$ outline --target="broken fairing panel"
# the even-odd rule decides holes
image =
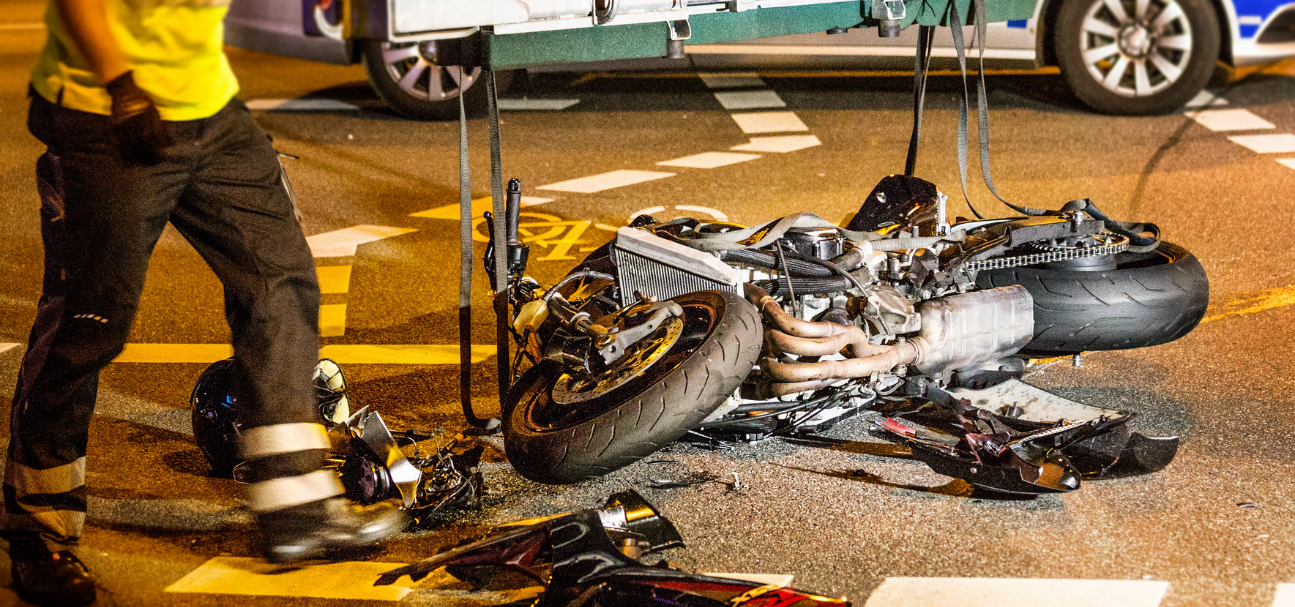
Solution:
[[[439,514],[452,507],[474,507],[483,490],[483,478],[477,470],[483,449],[480,445],[461,454],[453,453],[457,440],[444,447],[439,445],[435,453],[425,458],[419,457],[417,441],[432,438],[409,431],[398,433],[391,432],[380,415],[363,407],[338,428],[345,430],[350,438],[339,469],[343,486],[349,499],[368,504],[389,499],[398,499],[411,516],[413,528],[425,528],[435,522]],[[415,449],[412,461],[401,448],[402,442]]]
[[[503,526],[479,540],[381,575],[374,585],[390,585],[406,575],[416,582],[442,567],[453,577],[481,586],[509,570],[546,586],[535,607],[628,607],[665,605],[661,597],[671,596],[670,604],[697,607],[721,607],[793,605],[800,607],[850,606],[846,600],[821,597],[784,587],[756,582],[687,573],[664,564],[648,566],[638,560],[645,555],[684,545],[675,527],[639,494],[632,490],[611,495],[602,507]]]
[[[1032,494],[1078,490],[1082,478],[1097,478],[1109,474],[1138,474],[1158,471],[1168,465],[1177,452],[1177,437],[1151,438],[1132,432],[1126,424],[1136,416],[1125,412],[1099,408],[1072,401],[1016,380],[1010,380],[984,390],[957,389],[950,392],[928,386],[925,396],[957,423],[927,426],[913,421],[888,418],[878,425],[886,436],[910,446],[914,457],[939,473],[964,480],[973,485],[1003,493]]]

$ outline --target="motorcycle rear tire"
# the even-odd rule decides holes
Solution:
[[[506,456],[521,476],[545,484],[571,484],[610,473],[643,458],[677,440],[720,406],[751,372],[761,350],[763,334],[759,312],[739,295],[717,291],[699,291],[673,298],[690,315],[689,308],[712,314],[706,335],[689,338],[686,332],[665,356],[636,379],[582,404],[580,409],[589,413],[567,423],[548,425],[535,421],[551,405],[553,390],[563,370],[557,365],[548,361],[531,368],[511,387],[505,405],[504,432]]]
[[[1089,351],[1131,349],[1167,343],[1186,335],[1200,322],[1208,306],[1209,294],[1208,279],[1198,259],[1184,248],[1167,242],[1162,243],[1151,253],[1122,253],[1116,256],[1116,269],[1091,271],[1029,267],[984,271],[977,276],[980,287],[999,287],[1019,284],[1029,291],[1034,301],[1034,337],[1021,351],[1023,355],[1041,357],[1059,356]]]

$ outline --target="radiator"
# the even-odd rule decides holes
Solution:
[[[619,230],[616,242],[612,249],[612,259],[617,267],[618,286],[622,305],[636,301],[635,293],[663,300],[699,290],[715,290],[739,293],[742,274],[714,256],[671,241],[639,229],[624,227]]]

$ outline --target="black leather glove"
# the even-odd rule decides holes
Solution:
[[[148,165],[157,163],[161,158],[161,151],[170,144],[170,137],[151,98],[135,84],[131,70],[107,83],[106,90],[112,98],[110,127],[118,148],[127,161]]]

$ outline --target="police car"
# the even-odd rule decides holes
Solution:
[[[1281,0],[1041,0],[1030,19],[989,24],[985,42],[987,66],[1057,66],[1074,94],[1094,110],[1117,114],[1156,114],[1178,110],[1205,87],[1219,62],[1239,66],[1295,56],[1295,4]],[[483,104],[484,87],[476,85],[476,73],[460,74],[458,69],[436,66],[436,41],[396,42],[381,38],[337,40],[304,37],[302,0],[235,1],[227,21],[227,42],[233,46],[336,63],[365,63],[370,82],[389,106],[412,118],[448,118],[457,114],[460,94],[470,106]],[[908,27],[897,37],[880,37],[876,29],[856,29],[717,44],[688,44],[683,59],[637,60],[595,64],[544,66],[541,70],[664,69],[912,69],[917,27]],[[933,54],[947,63],[955,54],[949,28],[937,28]],[[969,48],[975,46],[970,26],[966,29]]]

